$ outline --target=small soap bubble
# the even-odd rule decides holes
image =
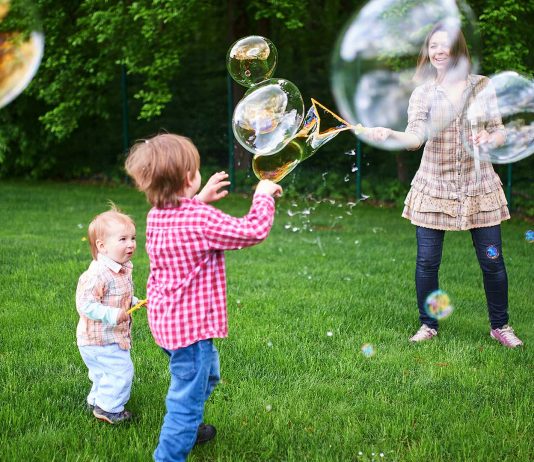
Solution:
[[[327,331],[326,335],[329,337],[332,337],[333,336],[333,332],[331,331]]]
[[[499,252],[498,248],[494,245],[491,245],[487,247],[486,252],[487,257],[491,259],[497,259],[499,256]]]
[[[376,353],[373,345],[369,343],[364,343],[361,348],[361,352],[364,356],[368,358],[374,356],[375,354]]]
[[[233,79],[238,83],[244,86],[249,87],[270,78],[274,72],[277,64],[278,57],[276,48],[270,40],[261,36],[249,36],[240,39],[233,44],[228,51],[226,59],[226,63],[228,71]]]
[[[453,311],[453,307],[450,302],[450,299],[448,295],[445,291],[439,289],[429,294],[425,302],[425,310],[429,316],[433,318],[438,320],[447,318]]]
[[[265,408],[267,412],[270,412],[272,409],[272,407],[269,403]]]
[[[270,340],[269,342],[268,340],[267,345],[269,348],[273,347],[273,344]]]
[[[81,238],[81,241],[85,241],[83,242],[87,241],[87,239],[85,236]]]
[[[532,230],[527,230],[525,234],[525,240],[529,243],[533,243],[534,241],[534,231]]]
[[[84,228],[83,227],[83,224],[80,223],[76,226],[80,229]]]

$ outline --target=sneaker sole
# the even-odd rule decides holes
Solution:
[[[94,411],[93,410],[93,415],[99,420],[104,421],[110,424],[115,424],[115,422],[114,422],[105,416],[97,413]]]

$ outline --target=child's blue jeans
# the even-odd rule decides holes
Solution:
[[[195,443],[198,427],[202,421],[205,403],[220,380],[219,354],[211,338],[199,341],[186,347],[174,350],[164,350],[169,356],[169,366],[171,377],[170,385],[166,399],[166,407],[167,411],[160,434],[159,443],[154,453],[154,460],[160,462],[184,462]]]
[[[500,225],[490,227],[476,228],[470,230],[473,244],[482,272],[491,328],[500,328],[508,322],[508,285],[507,274],[502,253],[501,230]],[[445,231],[416,226],[417,242],[417,254],[415,278],[420,322],[434,329],[438,329],[438,321],[427,314],[424,305],[428,295],[439,288],[438,273],[441,261]]]

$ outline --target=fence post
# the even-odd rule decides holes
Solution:
[[[512,210],[512,164],[508,164],[507,167],[507,188],[506,195],[508,203],[509,210]]]
[[[128,122],[129,114],[128,102],[127,81],[127,76],[126,67],[123,63],[121,66],[121,89],[122,111],[122,124],[123,152],[126,153],[129,148],[129,126]]]
[[[361,142],[359,138],[357,138],[356,151],[356,202],[358,202],[361,198],[361,146]]]
[[[232,79],[228,73],[227,75],[227,108],[228,130],[228,148],[229,170],[229,176],[230,184],[229,189],[232,193],[235,189],[235,165],[234,146],[234,142],[232,126],[233,112],[233,86]]]

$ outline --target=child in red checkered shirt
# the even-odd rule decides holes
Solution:
[[[224,250],[239,249],[257,244],[266,239],[272,226],[275,209],[273,196],[282,194],[281,186],[267,180],[259,181],[248,214],[241,218],[232,217],[207,204],[226,196],[228,191],[221,189],[229,184],[225,171],[214,174],[200,193],[200,159],[197,149],[188,138],[172,134],[162,134],[136,144],[132,149],[126,161],[126,170],[153,206],[147,216],[146,247],[150,262],[150,273],[147,285],[147,308],[149,325],[156,342],[168,355],[171,380],[166,400],[167,409],[154,457],[155,461],[185,461],[194,444],[211,440],[215,435],[215,427],[202,423],[205,403],[220,379],[219,356],[212,339],[227,337],[226,285],[224,256]]]
[[[133,295],[132,270],[131,258],[136,248],[136,234],[134,222],[130,217],[114,208],[96,216],[89,226],[88,235],[93,260],[88,268],[79,279],[76,295],[76,305],[80,318],[77,328],[77,344],[83,360],[88,368],[92,387],[87,398],[88,405],[98,419],[114,424],[131,419],[131,413],[123,408],[130,396],[134,370],[130,354],[131,343],[130,316],[126,311],[138,301]]]

